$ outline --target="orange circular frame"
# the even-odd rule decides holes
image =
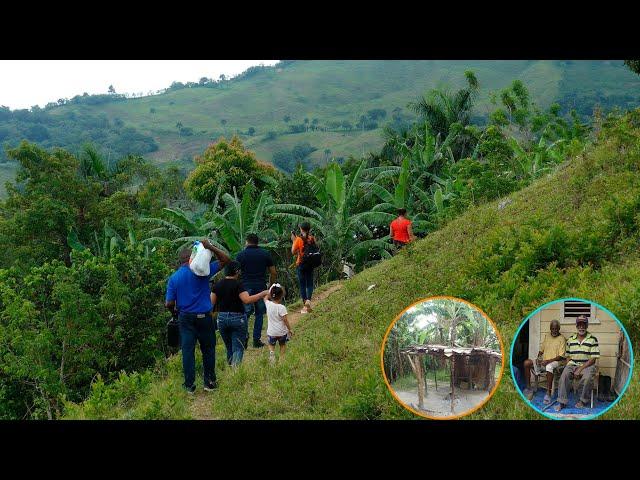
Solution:
[[[505,365],[505,361],[504,346],[502,338],[496,324],[488,317],[484,311],[475,305],[465,300],[455,297],[442,295],[429,297],[413,303],[400,312],[388,327],[384,336],[380,352],[380,364],[384,381],[392,395],[401,406],[415,414],[424,418],[435,420],[451,420],[460,418],[469,415],[482,407],[489,401],[496,391],[502,379]],[[386,376],[384,369],[384,351],[390,331],[405,312],[416,305],[438,299],[447,299],[462,302],[479,311],[482,315],[492,326],[499,340],[501,353],[501,369],[496,383],[487,398],[476,406],[469,410],[457,415],[442,417],[432,417],[413,409],[402,401],[396,394]]]

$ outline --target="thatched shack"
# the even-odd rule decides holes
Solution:
[[[423,356],[429,356],[450,362],[451,377],[450,382],[452,406],[455,395],[455,388],[470,390],[485,390],[489,391],[495,386],[495,370],[497,363],[501,362],[502,356],[499,352],[483,347],[453,347],[442,345],[426,344],[424,345],[415,345],[402,349],[401,353],[407,357],[418,381],[418,405],[422,409],[426,388]]]

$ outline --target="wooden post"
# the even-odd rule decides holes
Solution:
[[[425,384],[425,381],[423,373],[422,359],[419,355],[416,361],[416,372],[418,383],[418,404],[419,408],[424,409]]]
[[[450,358],[450,382],[451,390],[450,394],[451,404],[451,412],[454,413],[454,397],[455,393],[454,380],[454,374],[455,370],[454,365],[455,364],[454,359],[455,357],[453,353]]]
[[[435,388],[437,392],[437,377],[438,363],[436,358],[434,356],[435,365],[434,372]]]

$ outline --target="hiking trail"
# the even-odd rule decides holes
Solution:
[[[289,312],[288,317],[289,323],[294,330],[296,325],[303,317],[312,316],[320,304],[329,296],[342,288],[344,282],[336,282],[326,289],[319,291],[312,301],[312,312],[305,314],[300,313],[302,308],[301,302],[297,302],[288,307]],[[211,401],[216,392],[206,392],[199,388],[194,396],[190,406],[190,411],[191,415],[194,420],[211,420],[215,419],[211,414]],[[259,354],[269,347],[266,346],[259,349],[250,347],[245,353],[243,359],[243,364],[248,365],[255,361]],[[263,331],[266,332],[267,318],[265,313]],[[266,344],[266,333],[263,333],[263,340]],[[295,341],[295,335],[292,340]]]

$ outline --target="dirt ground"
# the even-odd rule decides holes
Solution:
[[[446,417],[454,415],[460,415],[472,409],[485,400],[491,392],[483,390],[464,390],[457,387],[455,391],[454,408],[453,414],[451,411],[451,403],[449,395],[450,388],[448,384],[444,384],[439,382],[437,391],[433,381],[427,380],[427,392],[424,401],[424,409],[418,408],[418,400],[417,387],[412,390],[394,390],[397,396],[408,406],[417,411],[423,411],[425,415],[436,417]]]

